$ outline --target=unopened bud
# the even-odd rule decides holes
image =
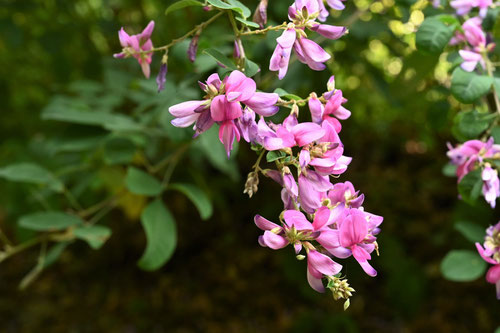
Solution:
[[[166,75],[168,70],[167,67],[166,58],[167,60],[166,55],[163,57],[165,60],[165,62],[164,63],[162,58],[162,62],[160,69],[160,70],[156,78],[156,82],[158,87],[158,93],[162,91],[165,87],[166,79]]]
[[[305,255],[298,255],[296,256],[297,260],[304,260],[306,258]]]
[[[188,57],[188,59],[192,62],[194,62],[196,59],[197,52],[199,39],[201,32],[202,31],[198,31],[192,38],[187,51]]]
[[[253,17],[253,21],[258,24],[262,30],[267,22],[267,12],[268,0],[261,0],[254,13]]]

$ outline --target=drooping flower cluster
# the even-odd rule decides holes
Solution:
[[[462,44],[464,48],[458,52],[463,60],[461,67],[464,71],[472,72],[479,63],[484,70],[486,66],[483,56],[484,52],[489,52],[494,49],[495,45],[482,29],[482,17],[474,17],[465,21],[462,26],[463,32],[457,32],[450,42],[453,45]]]
[[[500,145],[495,145],[492,137],[486,143],[479,140],[470,140],[454,148],[448,143],[449,150],[447,154],[452,164],[457,166],[456,174],[459,182],[470,172],[479,168],[482,170],[481,175],[483,183],[482,192],[485,199],[493,209],[496,205],[496,200],[500,195],[500,182],[497,170],[493,168],[489,161],[490,159],[500,157]]]
[[[278,94],[258,91],[256,82],[244,73],[246,58],[239,32],[235,36],[235,66],[241,69],[232,71],[222,79],[218,74],[211,74],[204,83],[198,82],[205,95],[203,99],[184,102],[170,107],[168,112],[175,117],[171,123],[177,127],[193,127],[195,138],[215,125],[219,127],[219,138],[229,157],[235,140],[243,139],[252,145],[252,149],[259,153],[259,158],[248,176],[244,192],[251,196],[258,191],[259,174],[271,178],[282,187],[281,198],[284,208],[280,218],[281,224],[276,224],[258,215],[254,218],[256,225],[265,232],[258,240],[262,246],[279,249],[292,243],[298,259],[304,259],[303,250],[307,258],[307,278],[312,288],[320,292],[325,291],[324,278],[335,299],[345,299],[344,308],[349,307],[349,298],[354,290],[340,274],[343,267],[332,258],[344,259],[353,256],[368,275],[375,276],[377,272],[369,262],[373,251],[379,252],[376,238],[383,218],[366,212],[363,207],[364,195],[355,190],[351,182],[332,183],[332,177],[337,177],[345,172],[352,159],[344,155],[344,147],[339,137],[342,127],[340,121],[350,117],[351,112],[343,106],[347,101],[340,90],[335,88],[335,81],[333,75],[327,83],[327,91],[319,96],[314,92],[301,101],[280,99]],[[288,16],[291,22],[286,26],[278,26],[273,30],[284,29],[282,36],[277,39],[278,44],[270,60],[270,70],[279,72],[280,80],[286,75],[292,48],[299,60],[315,70],[326,69],[325,62],[331,57],[318,44],[307,38],[306,30],[316,32],[329,39],[337,39],[346,33],[347,28],[317,23],[325,21],[329,14],[324,2],[337,11],[344,8],[343,0],[297,0],[289,7]],[[140,35],[129,36],[121,29],[120,34],[123,50],[117,57],[134,56],[139,62],[149,77],[150,50],[165,51],[157,81],[159,91],[163,89],[166,81],[168,45],[154,49],[150,39],[152,28],[151,23]],[[192,36],[187,55],[190,61],[195,61],[201,30],[223,12],[221,12],[176,41]],[[254,21],[263,28],[267,21],[267,0],[261,0],[254,15]],[[290,113],[280,122],[272,122],[265,118],[276,115],[281,107],[291,108]],[[311,121],[299,122],[299,106],[308,104]],[[260,162],[264,155],[268,162],[275,163],[275,168],[261,169]]]
[[[490,226],[486,231],[485,241],[482,246],[480,243],[476,243],[476,247],[479,253],[484,260],[488,263],[494,265],[490,267],[486,275],[487,282],[491,283],[496,285],[496,296],[500,301],[500,221],[494,226]]]
[[[277,45],[271,58],[269,69],[272,71],[278,71],[278,75],[279,79],[283,79],[287,72],[292,49],[294,50],[299,61],[308,65],[311,69],[319,71],[323,70],[327,67],[323,64],[331,58],[329,54],[315,42],[307,38],[306,29],[316,32],[329,39],[337,39],[345,34],[347,28],[343,27],[321,24],[317,23],[316,20],[324,21],[328,15],[327,11],[322,0],[298,0],[290,7],[288,16],[291,22],[281,36],[276,39]],[[328,1],[332,8],[343,6],[340,1]]]

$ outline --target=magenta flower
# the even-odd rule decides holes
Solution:
[[[472,72],[477,66],[478,62],[480,64],[483,69],[487,67],[486,66],[483,58],[481,54],[473,51],[462,50],[458,50],[460,55],[464,61],[460,66],[462,69],[468,72]]]
[[[114,54],[114,58],[125,58],[131,56],[137,59],[146,78],[149,78],[150,74],[150,66],[152,59],[153,52],[145,52],[153,49],[153,45],[151,39],[151,35],[154,29],[155,22],[152,20],[140,34],[132,35],[128,35],[123,28],[118,32],[120,43],[123,49],[121,53]]]
[[[184,102],[170,107],[169,111],[176,119],[172,120],[172,124],[177,127],[187,127],[196,122],[195,128],[196,136],[207,130],[216,122],[219,126],[219,139],[223,143],[229,158],[235,139],[239,141],[243,130],[245,140],[256,140],[255,112],[263,116],[269,116],[275,114],[280,108],[274,104],[278,101],[279,95],[271,93],[256,92],[256,82],[239,71],[234,71],[222,81],[217,74],[211,74],[205,83],[199,83],[202,90],[206,93],[205,100]],[[242,104],[246,105],[247,110],[244,115]]]
[[[324,292],[324,287],[322,281],[323,276],[330,276],[338,274],[341,270],[342,266],[334,261],[329,257],[315,250],[310,250],[307,254],[307,278],[310,285],[313,289],[319,292]]]
[[[469,13],[473,8],[479,8],[479,15],[484,18],[486,15],[488,7],[492,5],[492,0],[454,0],[449,3],[456,11],[457,15],[465,15]]]
[[[478,251],[482,258],[488,263],[495,266],[490,267],[486,275],[487,282],[491,283],[496,285],[496,296],[500,301],[500,222],[494,226],[490,226],[486,231],[485,241],[483,246],[479,243],[475,244]]]
[[[340,245],[345,248],[349,248],[351,250],[352,254],[366,273],[371,276],[376,276],[377,272],[368,262],[371,258],[370,252],[373,251],[373,247],[365,245],[365,242],[369,235],[368,223],[363,212],[357,209],[351,209],[349,215],[342,222],[339,228],[339,237]]]
[[[328,193],[328,198],[331,200],[332,204],[343,203],[346,207],[359,208],[362,206],[364,199],[364,194],[359,195],[359,191],[355,191],[354,187],[352,183],[348,181],[342,183],[338,183],[334,185],[332,189]]]
[[[476,163],[480,161],[484,158],[488,158],[493,157],[496,153],[500,152],[500,146],[494,144],[492,136],[486,143],[478,140],[470,140],[454,148],[449,143],[448,146],[449,150],[447,154],[452,164],[457,165],[457,172],[458,182],[469,172],[475,169]]]
[[[261,117],[258,124],[258,131],[261,143],[265,149],[270,151],[299,146],[301,147],[309,144],[323,137],[325,133],[323,129],[317,124],[305,122],[299,124],[295,116],[291,115],[284,120],[282,124],[277,125],[270,123],[270,127]]]

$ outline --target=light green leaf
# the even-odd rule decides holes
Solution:
[[[458,191],[461,196],[463,200],[473,206],[481,193],[482,186],[481,169],[477,169],[470,172],[464,176],[458,185]]]
[[[105,226],[101,225],[90,225],[88,226],[82,225],[73,230],[75,237],[83,240],[87,242],[91,248],[96,249],[96,250],[103,246],[104,244],[111,235],[111,229]]]
[[[450,163],[447,164],[443,166],[442,171],[443,175],[447,176],[448,177],[456,177],[457,166]]]
[[[459,231],[465,238],[474,243],[477,242],[483,242],[485,235],[485,228],[482,227],[472,223],[464,221],[460,221],[454,224],[455,229]]]
[[[458,67],[452,72],[451,88],[451,92],[455,98],[459,101],[463,103],[471,103],[475,101],[479,98],[487,93],[491,88],[493,82],[493,78],[483,75],[479,75],[473,72],[465,72],[462,68]]]
[[[19,226],[28,229],[38,231],[54,231],[63,230],[69,227],[79,225],[84,223],[79,217],[62,212],[58,211],[50,211],[48,212],[40,212],[34,213],[27,215],[21,217],[18,222]]]
[[[175,190],[179,191],[188,197],[193,203],[197,208],[199,212],[202,219],[205,220],[211,217],[213,210],[212,204],[210,200],[204,192],[193,184],[181,183],[170,184],[169,189]]]
[[[416,45],[418,50],[424,52],[424,53],[437,54],[441,53],[449,42],[453,35],[455,28],[454,24],[448,26],[442,21],[437,17],[430,17],[426,18],[419,28],[416,34]]]
[[[244,19],[240,17],[236,17],[236,20],[240,21],[242,23],[247,26],[255,28],[259,28],[260,27],[257,23],[250,21]]]
[[[195,0],[180,0],[182,1],[178,1],[169,6],[165,11],[165,15],[167,15],[171,12],[187,7],[192,6],[203,6],[203,3],[200,2]]]
[[[160,182],[155,178],[149,174],[141,170],[134,167],[129,167],[127,173],[125,181],[127,189],[131,192],[135,194],[151,196],[155,196],[161,194],[162,190],[162,186]]]
[[[160,199],[156,199],[146,207],[141,216],[141,222],[145,231],[147,240],[147,245],[144,253],[138,262],[138,266],[143,269],[151,271],[159,268],[165,264],[171,257],[176,247],[177,241],[177,232],[174,218]]]
[[[451,250],[445,257],[441,263],[441,271],[444,277],[449,280],[459,282],[466,282],[475,280],[483,275],[487,266],[486,262],[475,252],[467,250]]]
[[[35,184],[46,185],[56,192],[62,192],[64,188],[64,184],[59,180],[51,173],[47,170],[36,164],[30,163],[21,163],[9,165],[0,169],[0,177],[6,179],[10,181],[31,183]]]
[[[232,70],[236,70],[238,69],[234,63],[227,57],[215,49],[207,49],[202,52],[210,56],[219,63]]]
[[[278,88],[274,90],[274,93],[277,93],[280,97],[291,100],[299,100],[303,99],[301,97],[290,93],[281,88]]]
[[[286,154],[283,152],[279,150],[275,150],[277,151],[270,151],[266,154],[266,158],[267,162],[273,162],[275,161],[286,157]]]

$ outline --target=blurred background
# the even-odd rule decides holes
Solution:
[[[365,196],[365,210],[385,217],[379,238],[380,256],[372,260],[379,273],[376,278],[367,277],[354,260],[342,261],[350,283],[356,290],[347,312],[328,294],[317,294],[306,284],[306,262],[297,260],[289,248],[274,252],[257,244],[258,230],[252,222],[256,213],[276,221],[282,207],[277,184],[262,178],[258,193],[251,199],[242,193],[246,176],[257,156],[247,144],[240,144],[236,157],[221,165],[209,157],[197,143],[182,158],[171,179],[193,180],[208,193],[215,206],[212,218],[203,222],[189,200],[176,192],[168,192],[162,197],[177,221],[178,246],[171,260],[157,272],[144,272],[136,266],[146,242],[138,217],[147,200],[143,197],[124,197],[104,220],[114,234],[98,252],[79,241],[70,245],[53,265],[42,273],[28,288],[20,292],[16,286],[36,262],[38,251],[31,249],[3,262],[0,267],[0,330],[4,332],[464,332],[492,332],[500,325],[499,310],[493,287],[482,278],[468,284],[444,281],[439,268],[441,259],[451,249],[474,249],[473,244],[456,231],[455,222],[467,220],[479,221],[485,228],[499,219],[484,203],[472,208],[457,200],[456,179],[442,174],[446,159],[446,142],[455,142],[450,133],[451,121],[458,104],[450,98],[446,87],[448,65],[444,60],[416,52],[414,32],[427,14],[436,11],[425,1],[403,0],[348,0],[344,11],[329,18],[329,23],[348,26],[350,33],[338,41],[321,43],[333,56],[325,72],[314,72],[295,60],[283,82],[276,81],[266,68],[278,34],[244,40],[247,56],[263,68],[255,78],[260,89],[270,92],[279,87],[305,98],[312,91],[323,93],[330,74],[335,74],[337,88],[342,89],[353,117],[343,122],[342,138],[346,154],[355,159],[340,181],[350,180]],[[216,70],[216,63],[200,51],[211,46],[228,55],[233,51],[229,23],[222,19],[202,32],[199,57],[193,65],[186,59],[187,41],[170,52],[166,91],[157,94],[154,78],[159,68],[160,54],[153,58],[152,79],[145,81],[134,59],[114,60],[112,54],[120,51],[117,32],[123,25],[128,32],[138,33],[152,19],[157,23],[152,38],[154,45],[164,45],[214,14],[192,7],[164,15],[165,8],[174,1],[146,0],[2,0],[0,8],[0,101],[0,165],[33,160],[58,173],[71,166],[78,171],[73,177],[88,181],[80,199],[89,205],[121,185],[125,168],[120,164],[106,163],[106,155],[89,145],[63,149],[60,145],[82,137],[90,139],[106,134],[102,128],[41,119],[47,108],[85,108],[110,110],[142,120],[152,118],[163,134],[154,146],[143,149],[166,153],[190,141],[191,132],[170,126],[169,105],[202,96],[195,82]],[[30,185],[0,181],[0,227],[14,240],[21,241],[34,236],[15,225],[19,216],[39,209],[40,201]],[[269,1],[270,22],[283,23],[289,1]],[[248,0],[243,2],[253,10],[258,2]],[[140,165],[142,156],[137,152],[133,162]],[[141,136],[132,138],[140,147]]]

